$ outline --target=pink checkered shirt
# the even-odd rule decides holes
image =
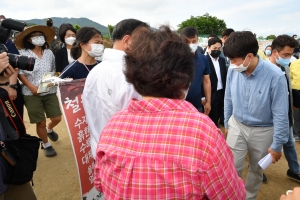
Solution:
[[[162,98],[145,101],[131,100],[127,110],[122,111],[113,116],[101,134],[97,149],[95,172],[95,186],[97,190],[103,192],[105,198],[110,200],[119,199],[137,200],[148,199],[203,199],[240,200],[245,199],[245,189],[243,181],[238,176],[234,166],[233,156],[220,131],[208,117],[200,113],[187,101]]]

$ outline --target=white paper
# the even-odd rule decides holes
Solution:
[[[265,170],[272,162],[272,157],[270,153],[268,154],[258,162],[258,163],[263,170]]]

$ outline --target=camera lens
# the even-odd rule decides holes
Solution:
[[[32,57],[22,56],[14,54],[8,54],[9,60],[9,62],[12,67],[22,69],[22,70],[33,71],[35,62],[35,59]]]

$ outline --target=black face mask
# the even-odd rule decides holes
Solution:
[[[221,51],[219,50],[211,50],[211,54],[210,55],[214,58],[216,58],[220,56]]]
[[[49,22],[47,22],[47,26],[52,27],[53,23]]]

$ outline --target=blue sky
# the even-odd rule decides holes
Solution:
[[[10,0],[8,1],[0,0],[0,14],[4,14],[7,18],[23,19],[25,20],[37,18],[60,17],[86,17],[103,25],[111,24],[113,25],[125,18],[134,18],[139,19],[148,23],[152,26],[156,27],[162,24],[168,24],[177,30],[177,25],[191,16],[200,16],[207,13],[225,21],[228,27],[239,31],[247,29],[253,31],[259,36],[266,36],[272,34],[278,35],[281,34],[292,34],[296,33],[300,38],[300,12],[299,10],[300,4],[299,0],[254,0],[250,1],[240,0],[231,0],[225,1],[217,0],[213,1],[195,0],[184,1],[170,0],[130,0],[126,1],[118,0],[109,0],[105,1],[95,0],[89,0],[85,1],[81,0],[48,0],[50,1],[32,0],[23,1],[17,0]]]

